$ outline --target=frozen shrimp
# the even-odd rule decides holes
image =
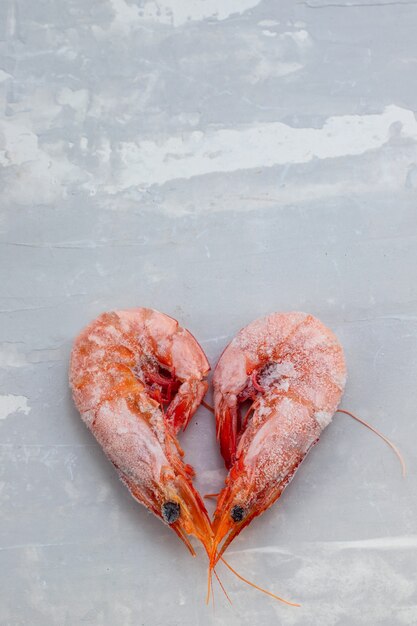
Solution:
[[[183,454],[177,436],[180,429],[185,429],[207,390],[206,376],[209,370],[209,364],[203,351],[192,335],[169,316],[151,309],[138,308],[102,314],[80,333],[75,342],[70,362],[70,379],[74,400],[83,420],[96,438],[134,498],[143,504],[174,531],[195,555],[188,536],[195,535],[210,554],[212,545],[212,530],[204,503],[192,484],[193,468],[183,462]]]

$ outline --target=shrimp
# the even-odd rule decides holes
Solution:
[[[278,313],[256,320],[240,331],[223,352],[215,369],[213,379],[216,426],[222,455],[229,471],[225,487],[219,495],[212,525],[214,536],[210,567],[214,567],[232,541],[255,517],[260,515],[278,499],[308,452],[318,440],[322,431],[330,422],[339,404],[346,382],[346,367],[342,348],[334,334],[317,319],[303,312]],[[244,416],[240,414],[240,405],[251,402]]]
[[[75,342],[70,361],[70,381],[74,400],[83,420],[99,443],[133,497],[143,504],[175,532],[195,557],[195,552],[187,535],[197,536],[209,555],[212,543],[212,529],[206,509],[201,498],[192,484],[193,468],[182,461],[183,453],[176,436],[180,429],[185,429],[207,390],[207,383],[204,379],[210,368],[204,352],[192,335],[173,319],[162,313],[145,307],[102,314],[80,333]]]

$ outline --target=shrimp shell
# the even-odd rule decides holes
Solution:
[[[207,383],[204,379],[210,368],[203,351],[193,336],[173,319],[152,309],[138,308],[102,314],[80,333],[74,344],[70,365],[70,382],[75,403],[84,421],[99,443],[133,496],[172,528],[194,554],[195,553],[186,535],[193,534],[200,540],[208,551],[212,534],[207,512],[201,499],[192,484],[193,469],[182,461],[183,453],[176,437],[179,430],[185,428],[207,390]]]
[[[346,379],[346,367],[342,348],[334,334],[317,319],[305,313],[292,312],[288,313],[275,313],[254,321],[239,332],[223,352],[215,369],[213,378],[216,424],[222,454],[229,471],[225,487],[219,495],[213,525],[215,535],[212,564],[216,562],[227,547],[243,528],[264,511],[279,497],[310,449],[318,440],[322,430],[329,424],[342,396]],[[240,407],[246,400],[252,403],[245,416],[240,416]]]

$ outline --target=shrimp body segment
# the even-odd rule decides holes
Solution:
[[[219,495],[213,523],[215,537],[211,563],[213,567],[230,543],[252,519],[266,510],[281,494],[310,449],[319,439],[321,431],[329,424],[342,396],[346,379],[346,369],[342,348],[334,334],[317,319],[303,312],[278,313],[256,320],[240,331],[224,351],[215,369],[213,378],[216,425],[222,454],[229,471],[225,487]],[[245,415],[240,411],[243,403],[247,404]]]
[[[96,438],[133,496],[172,528],[194,554],[188,535],[195,535],[209,552],[213,533],[205,507],[192,483],[193,469],[182,461],[183,454],[176,436],[179,430],[185,428],[207,390],[207,383],[204,379],[210,368],[203,351],[193,336],[173,319],[152,309],[139,308],[103,314],[82,331],[75,342],[71,356],[70,379],[74,400],[83,420]]]

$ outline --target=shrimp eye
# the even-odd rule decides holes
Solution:
[[[167,501],[162,506],[162,516],[166,523],[171,524],[177,521],[180,515],[180,506],[177,502]]]
[[[242,521],[245,513],[243,508],[239,505],[235,505],[232,509],[231,512],[231,516],[233,520],[233,521],[238,522]]]

